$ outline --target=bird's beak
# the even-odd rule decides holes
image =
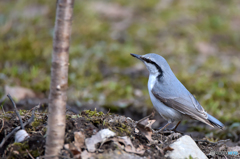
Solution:
[[[135,54],[133,54],[131,53],[132,56],[142,61],[143,63],[144,61],[141,57],[141,55]]]

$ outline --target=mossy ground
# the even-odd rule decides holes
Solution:
[[[162,158],[166,153],[170,144],[176,141],[182,135],[178,133],[159,133],[158,131],[154,131],[152,135],[152,139],[157,143],[154,144],[148,141],[148,139],[141,133],[141,129],[137,132],[138,127],[135,126],[137,122],[127,117],[114,114],[104,113],[94,110],[96,111],[85,110],[87,111],[83,111],[79,114],[68,113],[67,116],[65,133],[64,140],[64,144],[71,144],[79,142],[75,140],[75,136],[74,133],[77,132],[83,134],[84,138],[80,148],[79,148],[81,152],[87,151],[86,142],[84,142],[86,138],[90,138],[98,132],[103,129],[108,129],[114,132],[117,137],[129,137],[132,143],[135,148],[140,147],[142,144],[142,149],[145,150],[144,154],[137,156],[139,157],[154,158],[152,159]],[[44,155],[45,148],[46,132],[47,124],[46,126],[47,116],[45,113],[40,113],[36,112],[34,122],[24,128],[30,136],[30,137],[21,143],[14,143],[14,135],[11,136],[0,150],[0,156],[3,158],[12,158],[16,159],[25,158],[35,158]],[[91,153],[93,158],[99,158],[103,155],[107,155],[111,154],[114,150],[119,150],[122,152],[117,154],[114,158],[122,158],[122,154],[125,153],[134,154],[131,152],[124,152],[120,147],[116,145],[109,138],[109,141],[96,145],[97,152]],[[222,151],[227,149],[228,145],[223,142],[218,144],[212,144],[209,142],[215,142],[218,140],[211,138],[204,138],[205,141],[201,141],[197,142],[198,145],[205,154],[209,154],[210,150],[218,151]],[[11,116],[11,120],[5,120],[5,124],[1,126],[3,126],[4,131],[0,131],[0,141],[5,137],[5,133],[8,134],[17,126],[19,125],[19,121],[16,117],[16,115],[9,114],[6,111],[6,114],[0,116],[2,119],[4,115],[5,116]],[[74,153],[76,151],[70,150],[66,152],[62,151],[65,153],[60,153],[68,158],[72,157],[70,152]],[[31,112],[29,111],[22,117],[24,121],[30,118]],[[192,139],[202,140],[199,135],[195,138]],[[196,131],[195,133],[201,133]],[[221,140],[226,138],[220,138]],[[158,150],[161,149],[162,151]]]
[[[113,0],[115,1],[100,1],[106,4],[110,4],[110,8],[116,4],[120,6],[119,16],[112,17],[109,11],[107,15],[95,8],[99,1],[75,1],[70,53],[69,82],[69,89],[68,96],[70,101],[95,102],[107,105],[114,105],[115,101],[123,100],[128,101],[142,100],[142,106],[152,108],[147,89],[147,75],[138,73],[136,68],[131,74],[126,73],[129,69],[138,67],[140,62],[130,56],[129,53],[145,54],[153,51],[165,57],[179,80],[194,94],[206,111],[224,122],[230,121],[230,123],[239,122],[240,88],[240,60],[240,47],[239,42],[240,38],[239,25],[239,1],[208,0],[196,1],[189,0],[177,1],[144,0],[139,3],[132,1]],[[31,1],[24,0],[20,1],[1,1],[0,24],[0,95],[4,95],[4,85],[18,85],[32,89],[36,92],[45,94],[49,91],[53,28],[54,26],[56,1],[43,0]],[[121,15],[127,11],[131,16]],[[139,96],[135,95],[137,90],[141,92]],[[126,24],[122,20],[130,18]],[[133,76],[133,72],[137,72],[138,76]],[[125,24],[125,28],[121,28],[121,24]]]

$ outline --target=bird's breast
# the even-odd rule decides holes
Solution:
[[[152,91],[151,91],[154,86],[155,82],[158,82],[156,76],[151,75],[149,76],[148,85],[148,89],[150,97],[151,100],[153,105],[160,115],[164,118],[169,121],[176,121],[174,120],[178,121],[182,120],[182,114],[179,112],[167,106],[159,100],[153,95]]]

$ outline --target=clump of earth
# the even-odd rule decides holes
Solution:
[[[61,152],[61,157],[70,158],[165,158],[166,154],[173,150],[170,145],[180,138],[185,135],[190,135],[202,152],[209,158],[222,158],[227,157],[221,154],[211,154],[212,152],[225,151],[229,151],[233,147],[238,147],[239,142],[233,142],[227,138],[215,141],[212,141],[208,138],[196,135],[197,133],[190,134],[188,133],[166,131],[160,132],[159,129],[151,129],[152,125],[155,121],[152,116],[141,121],[135,121],[128,117],[121,115],[113,114],[109,112],[105,113],[95,110],[93,111],[89,110],[85,110],[80,113],[75,113],[68,111],[66,114],[66,125],[64,143],[64,147]],[[24,128],[31,137],[20,143],[14,143],[14,135],[11,136],[0,149],[0,156],[3,158],[35,158],[44,155],[44,150],[46,137],[47,123],[47,113],[35,111],[35,120]],[[10,111],[1,115],[0,140],[1,141],[16,127],[20,125],[20,123],[14,112]],[[28,120],[31,116],[31,110],[20,110],[23,122]],[[104,138],[102,134],[106,135]]]

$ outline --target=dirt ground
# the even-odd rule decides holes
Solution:
[[[139,127],[139,122],[135,121],[128,117],[111,113],[109,112],[105,113],[95,110],[86,110],[78,114],[71,111],[67,111],[66,116],[67,117],[65,133],[65,144],[60,156],[63,158],[128,158],[165,158],[164,156],[167,152],[172,150],[169,145],[185,134],[191,135],[201,150],[205,153],[208,158],[234,158],[234,156],[215,155],[211,155],[210,151],[227,151],[229,147],[237,146],[240,142],[233,142],[227,139],[215,141],[216,142],[211,141],[196,131],[189,133],[176,133],[168,131],[160,132],[157,129],[151,130],[145,127],[141,128],[141,124]],[[35,112],[35,120],[24,128],[29,133],[30,137],[22,143],[14,143],[14,134],[8,139],[0,150],[0,156],[3,158],[34,158],[44,155],[44,148],[46,136],[45,137],[47,126],[47,114],[40,110],[45,106],[41,106],[41,108]],[[2,113],[1,117],[0,142],[16,127],[21,125],[16,115],[13,111]],[[96,135],[99,131],[104,129],[108,129],[116,134],[115,135],[102,142],[97,143],[94,148],[94,152],[89,152],[86,143],[86,139]],[[32,110],[19,110],[20,114],[25,123],[32,115]],[[154,120],[149,119],[150,122]],[[150,125],[151,128],[152,123]]]

